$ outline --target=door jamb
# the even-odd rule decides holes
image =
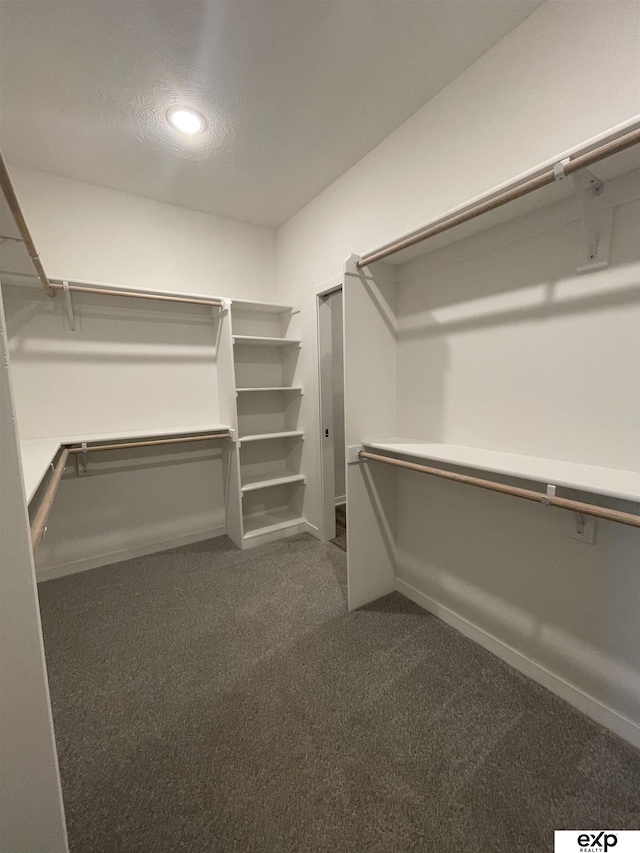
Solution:
[[[341,277],[316,289],[315,294],[316,326],[317,360],[318,410],[317,409],[318,436],[317,469],[319,473],[320,498],[318,531],[320,538],[326,541],[335,537],[335,516],[328,520],[325,516],[326,502],[326,492],[328,485],[325,481],[323,433],[322,372],[320,322],[320,311],[321,299],[339,291],[344,295],[343,288],[343,278]],[[335,495],[331,494],[331,506],[335,514]],[[344,315],[343,317],[343,346],[344,344]],[[333,537],[328,536],[333,530]]]

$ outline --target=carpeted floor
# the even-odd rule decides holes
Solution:
[[[412,603],[395,594],[350,615],[345,606],[345,553],[306,534],[241,553],[224,537],[41,584],[40,599],[71,849],[75,853],[224,853],[228,851],[426,853],[553,851],[553,828],[640,828],[640,753]]]

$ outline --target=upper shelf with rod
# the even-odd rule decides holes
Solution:
[[[221,309],[226,307],[225,301],[219,298],[205,295],[147,289],[143,290],[81,281],[49,279],[45,271],[21,208],[4,159],[0,152],[0,187],[5,204],[0,205],[0,243],[23,244],[27,252],[34,270],[47,295],[53,300],[60,291],[65,295],[68,313],[71,314],[70,298],[72,293],[80,293],[101,296],[120,297],[171,303],[199,305]],[[32,271],[24,262],[24,254],[11,260],[11,270],[2,270],[8,274],[2,277],[12,283],[18,283]]]
[[[628,121],[584,143],[580,147],[569,150],[426,223],[419,228],[366,253],[357,259],[355,266],[359,271],[382,260],[394,265],[402,264],[417,257],[500,224],[576,193],[580,200],[589,187],[640,168],[640,116],[636,116]],[[597,163],[598,176],[591,176],[587,169]],[[582,175],[587,175],[594,180],[585,181]],[[582,204],[582,217],[586,215]]]
[[[180,304],[206,307],[214,310],[215,317],[227,310],[229,301],[223,298],[196,293],[145,288],[138,289],[117,285],[70,279],[60,280],[53,278],[49,280],[53,295],[61,294],[70,324],[73,328],[74,305],[72,300],[73,294],[80,294],[84,297],[116,299],[125,298],[130,308],[143,307],[149,302],[164,304]],[[37,286],[29,273],[1,270],[3,284],[19,287],[33,288]]]
[[[88,294],[98,296],[112,296],[162,302],[199,305],[217,308],[225,308],[225,302],[221,299],[204,295],[146,289],[142,290],[109,285],[92,284],[67,280],[65,281],[50,281],[50,287],[56,292],[67,292]]]

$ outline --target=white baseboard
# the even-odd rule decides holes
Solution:
[[[222,526],[169,539],[129,548],[80,560],[65,564],[61,564],[39,570],[36,575],[37,582],[49,580],[119,562],[193,543],[220,536],[226,534],[226,528]]]
[[[340,505],[346,504],[346,495],[344,495],[335,498],[335,505],[336,507]]]
[[[563,679],[530,659],[492,635],[437,602],[408,583],[396,578],[396,590],[406,597],[433,614],[500,658],[516,669],[540,684],[635,746],[640,748],[640,726]]]

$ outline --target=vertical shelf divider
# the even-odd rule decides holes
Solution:
[[[231,300],[224,300],[224,306],[221,312],[220,321],[217,325],[217,357],[219,384],[219,408],[221,420],[231,426],[233,440],[225,442],[224,463],[226,530],[229,537],[238,547],[242,547],[243,534],[242,499],[240,488],[240,473],[239,446],[237,442],[238,426],[233,338]]]

